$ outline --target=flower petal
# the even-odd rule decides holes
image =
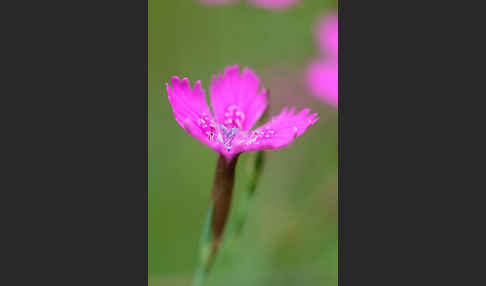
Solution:
[[[235,152],[244,152],[256,150],[273,149],[278,149],[287,146],[297,137],[303,134],[307,129],[311,125],[318,121],[317,112],[309,115],[310,109],[305,109],[295,115],[295,108],[288,111],[285,107],[280,114],[274,117],[267,123],[253,131],[249,132],[247,136],[242,140],[238,140],[234,143],[235,147]]]
[[[204,90],[201,87],[200,81],[198,81],[194,84],[194,88],[191,88],[188,78],[183,78],[181,82],[177,76],[173,76],[171,79],[172,88],[167,82],[166,86],[168,97],[170,103],[177,122],[182,127],[192,136],[212,148],[216,148],[216,138],[215,140],[217,126],[212,117],[208,106],[206,102]]]
[[[219,74],[213,77],[210,89],[211,97],[211,102],[215,116],[216,121],[224,125],[228,128],[236,127],[244,131],[250,130],[264,112],[267,106],[266,93],[265,89],[260,90],[260,82],[258,77],[253,70],[245,67],[240,75],[238,65],[234,65],[226,68],[223,75]]]

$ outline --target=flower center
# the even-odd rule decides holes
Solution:
[[[236,128],[241,129],[244,121],[245,119],[245,115],[243,111],[236,105],[231,105],[226,108],[226,109],[224,113],[224,119],[223,123],[225,127],[230,128]]]
[[[226,147],[228,152],[231,150],[231,145],[234,138],[237,133],[238,133],[239,129],[235,127],[233,127],[229,129],[225,127],[225,126],[221,124],[220,127],[221,132],[222,130],[222,136],[220,132],[218,135],[218,137],[221,143]]]

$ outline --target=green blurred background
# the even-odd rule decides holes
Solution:
[[[313,30],[319,16],[337,7],[337,0],[302,0],[300,4],[282,12],[267,11],[252,6],[243,1],[236,5],[208,6],[193,0],[149,0],[148,46],[149,128],[149,250],[149,285],[190,285],[198,259],[198,244],[210,198],[210,192],[217,156],[215,152],[191,137],[175,122],[164,85],[171,75],[190,78],[191,84],[200,79],[207,94],[211,75],[223,71],[226,65],[236,64],[253,68],[260,77],[263,87],[270,89],[270,116],[277,114],[283,106],[309,107],[320,115],[320,121],[287,148],[268,152],[264,172],[257,188],[251,213],[241,239],[236,245],[222,250],[207,285],[337,285],[338,240],[337,177],[338,155],[337,111],[320,102],[307,91],[303,78],[307,65],[318,56]],[[244,154],[238,162],[233,207],[237,204],[245,185],[250,155]]]

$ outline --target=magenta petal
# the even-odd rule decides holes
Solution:
[[[315,62],[310,65],[307,71],[307,82],[310,89],[318,98],[324,101],[332,106],[336,108],[338,107],[338,66],[337,61],[333,60],[320,60]]]
[[[309,115],[310,109],[305,109],[295,115],[295,108],[288,111],[285,107],[280,114],[274,117],[267,123],[253,131],[249,132],[245,139],[237,141],[238,145],[234,148],[243,151],[247,151],[271,149],[278,149],[289,145],[297,137],[303,134],[307,129],[310,126],[317,122],[318,118],[316,113]]]
[[[262,115],[267,106],[266,93],[265,89],[260,89],[260,82],[258,77],[252,69],[244,68],[240,75],[238,64],[226,68],[223,75],[220,74],[213,76],[210,89],[211,97],[211,102],[215,116],[216,121],[222,124],[228,128],[237,128],[244,131],[250,130]]]
[[[168,98],[177,122],[192,136],[212,148],[216,148],[216,134],[217,126],[213,119],[208,106],[206,102],[204,90],[201,87],[200,81],[198,81],[194,84],[194,88],[190,87],[189,79],[185,78],[181,81],[176,75],[171,78],[172,87],[169,83],[166,83],[166,87],[168,94]]]
[[[254,6],[266,9],[273,10],[281,10],[286,9],[298,3],[301,0],[248,0],[248,2],[254,5]]]

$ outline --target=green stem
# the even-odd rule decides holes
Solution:
[[[256,188],[264,166],[264,151],[256,151],[255,154],[251,170],[249,181],[247,187],[240,204],[239,205],[239,210],[236,222],[235,231],[235,237],[239,237],[246,223],[247,219],[249,213]]]
[[[211,202],[207,215],[200,241],[200,259],[192,286],[202,286],[210,269],[211,260],[211,225],[212,217],[214,206],[215,205]]]

